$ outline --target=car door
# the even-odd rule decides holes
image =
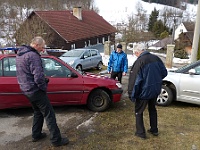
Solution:
[[[90,51],[88,50],[86,50],[83,55],[83,58],[81,63],[82,65],[82,69],[87,69],[92,67],[92,63]]]
[[[1,60],[0,61],[0,109],[11,108],[15,107],[30,106],[30,104],[28,100],[22,93],[20,89],[19,85],[17,81],[16,74],[16,58],[14,57],[6,57]]]
[[[50,58],[42,58],[43,63],[44,67],[44,72],[47,78],[48,76],[49,80],[47,92],[51,103],[56,104],[78,104],[81,100],[83,96],[83,80],[81,75],[75,78],[76,77],[71,77],[72,72],[73,74],[73,69],[72,71],[65,65],[61,63],[54,59]]]
[[[91,54],[92,64],[93,67],[96,67],[101,60],[100,58],[102,58],[99,56],[102,56],[97,53],[99,52],[95,50],[91,50]]]
[[[200,65],[197,66],[192,69],[195,69],[196,73],[197,74],[189,74],[188,71],[185,73],[181,74],[180,81],[180,99],[185,99],[187,101],[200,101],[200,85],[199,87],[200,83]]]

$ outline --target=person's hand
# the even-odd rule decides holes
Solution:
[[[131,98],[131,96],[129,96],[129,98],[133,103],[137,100],[135,98]]]
[[[45,82],[48,83],[49,83],[49,78],[45,78]]]
[[[126,74],[127,73],[123,72],[123,76],[126,76]]]

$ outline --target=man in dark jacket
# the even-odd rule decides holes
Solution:
[[[33,111],[34,109],[34,114],[32,130],[32,142],[36,142],[46,137],[46,133],[42,133],[42,129],[44,120],[45,118],[47,126],[50,132],[50,139],[53,146],[58,146],[65,145],[69,143],[69,140],[66,138],[62,138],[60,132],[60,131],[57,125],[54,111],[52,105],[51,105],[46,93],[47,89],[48,79],[46,78],[45,77],[43,69],[42,62],[40,55],[40,52],[44,51],[45,41],[40,37],[35,37],[31,42],[30,46],[23,46],[18,49],[16,59],[17,77],[20,88],[24,94],[29,100],[32,105]]]
[[[157,98],[161,91],[162,83],[162,79],[167,76],[167,71],[163,63],[160,58],[155,55],[152,54],[147,51],[145,51],[145,45],[143,44],[137,44],[134,49],[134,54],[138,57],[134,64],[133,65],[130,71],[128,90],[129,97],[131,101],[135,102],[135,108],[136,126],[136,130],[135,135],[139,137],[144,139],[146,138],[146,134],[143,119],[143,113],[147,105],[148,105],[148,109],[150,122],[150,129],[147,131],[155,136],[159,135],[158,134],[157,119],[157,113],[156,106],[155,108]]]
[[[112,52],[109,59],[108,66],[107,71],[108,69],[108,73],[111,73],[111,78],[115,80],[117,76],[119,82],[121,83],[122,78],[123,74],[125,76],[128,70],[128,61],[126,53],[125,54],[122,50],[122,45],[120,44],[117,45],[117,50]]]

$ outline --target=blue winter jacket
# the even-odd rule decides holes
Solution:
[[[32,94],[39,90],[46,91],[47,89],[47,84],[45,81],[45,77],[43,69],[41,57],[39,53],[33,48],[29,46],[23,46],[18,49],[16,59],[16,66],[17,72],[16,70],[18,82],[20,86],[20,88],[25,95],[28,94]]]
[[[127,54],[122,51],[120,52],[122,53],[118,53],[115,51],[113,51],[110,56],[108,64],[108,69],[107,67],[108,72],[123,72],[127,73],[128,69],[128,63]]]
[[[167,71],[161,59],[157,56],[152,54],[147,51],[144,51],[138,58],[133,65],[130,72],[129,79],[128,91],[129,97],[133,102],[137,99],[144,100],[148,100],[154,98],[158,98],[156,97],[160,94],[162,85],[162,79],[167,76]]]

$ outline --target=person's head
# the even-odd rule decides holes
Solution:
[[[137,44],[134,46],[133,53],[135,56],[139,57],[142,52],[144,52],[144,51],[146,48],[145,44],[141,43]]]
[[[117,53],[121,53],[122,51],[122,45],[120,44],[117,45],[117,50],[116,51]]]
[[[37,50],[39,53],[43,51],[45,46],[45,42],[43,38],[39,36],[38,36],[34,38],[33,38],[30,44],[30,46]]]

